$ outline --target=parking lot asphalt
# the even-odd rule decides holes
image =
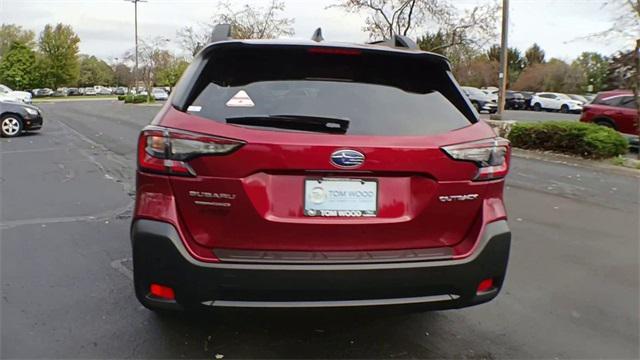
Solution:
[[[514,237],[506,284],[500,296],[492,302],[472,308],[416,314],[391,314],[379,311],[243,311],[204,313],[164,318],[143,309],[135,299],[131,282],[129,230],[135,167],[135,145],[139,129],[151,120],[159,107],[127,105],[112,101],[44,103],[45,125],[41,132],[13,139],[0,139],[0,277],[2,284],[0,357],[5,358],[410,358],[450,358],[483,359],[512,358],[639,358],[639,178],[587,167],[518,158],[513,159],[505,196]]]

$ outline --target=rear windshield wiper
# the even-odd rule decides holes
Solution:
[[[335,134],[345,134],[349,126],[349,120],[315,116],[293,115],[252,115],[248,116],[232,117],[226,119],[226,123],[233,124],[255,126],[307,131],[328,133]]]

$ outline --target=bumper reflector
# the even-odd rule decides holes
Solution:
[[[150,294],[154,297],[167,300],[175,300],[175,294],[173,289],[169,287],[161,285],[155,284],[151,284],[150,289]]]
[[[486,292],[492,289],[493,289],[494,285],[493,283],[493,279],[489,278],[490,279],[486,279],[480,282],[477,288],[477,292],[478,294],[481,293]]]

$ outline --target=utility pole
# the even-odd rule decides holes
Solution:
[[[500,84],[499,83],[498,107],[496,119],[501,120],[503,119],[503,115],[506,95],[506,88],[508,76],[507,72],[508,64],[508,37],[509,5],[509,0],[503,0],[502,9],[502,18],[501,41],[500,68],[499,78]]]
[[[134,10],[135,44],[135,55],[134,78],[134,87],[137,92],[138,77],[137,79],[138,71],[138,24],[137,19],[138,21],[137,10],[137,3],[140,2],[146,2],[146,0],[126,0],[124,1],[131,2],[134,4]]]

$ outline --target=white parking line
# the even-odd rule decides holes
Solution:
[[[125,258],[123,259],[115,260],[111,262],[111,266],[130,280],[133,280],[133,272],[124,266],[122,263],[126,261],[130,261],[133,259],[129,258]]]
[[[134,204],[131,200],[127,205],[110,211],[106,211],[92,215],[86,215],[62,217],[44,218],[33,218],[18,220],[9,220],[4,222],[0,222],[0,230],[5,230],[19,226],[30,225],[40,225],[45,226],[48,224],[76,222],[89,222],[106,221],[124,214],[130,212]]]
[[[34,149],[16,150],[12,150],[8,151],[0,150],[0,156],[3,155],[18,153],[40,152],[47,152],[55,150],[60,150],[65,148],[59,147],[51,147],[49,148],[38,148]]]

